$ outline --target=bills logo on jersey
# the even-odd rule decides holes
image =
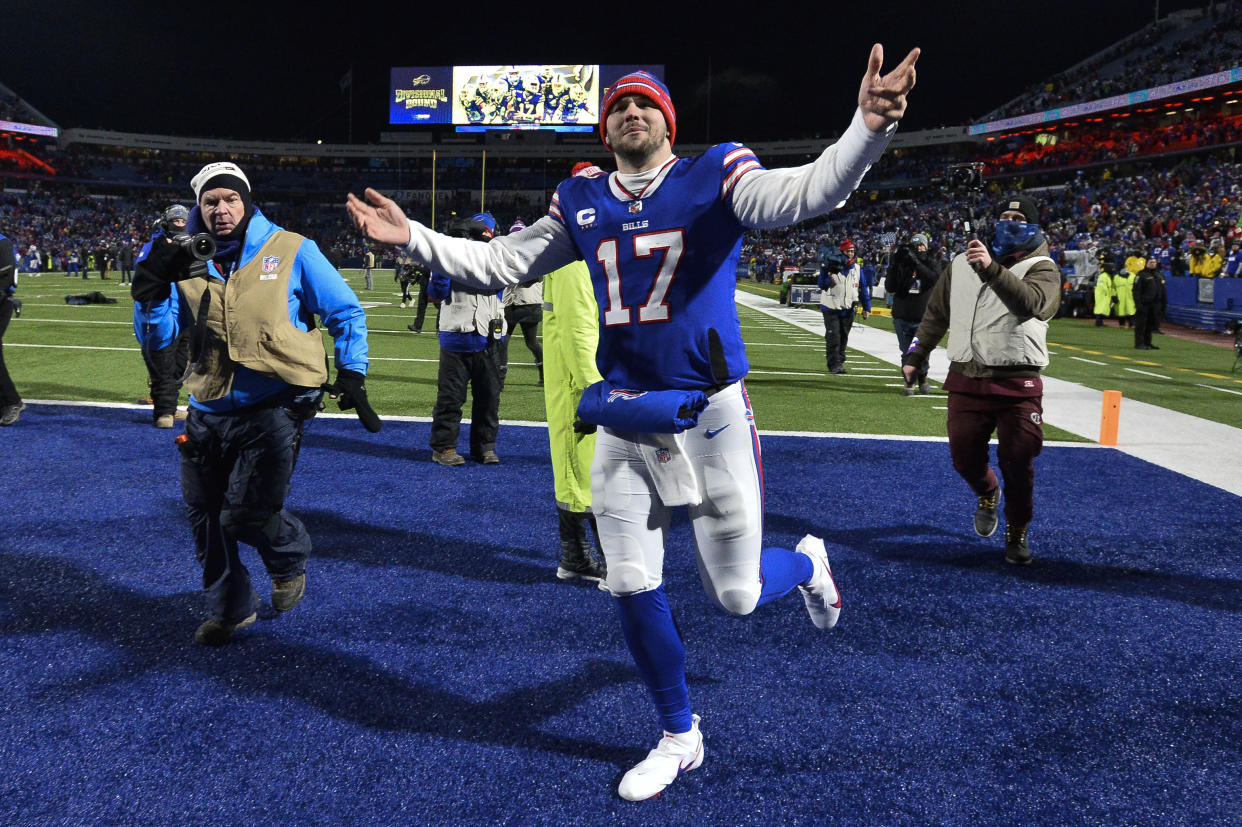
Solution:
[[[613,389],[608,396],[607,402],[610,403],[620,400],[630,400],[640,398],[648,392],[641,392],[623,389]]]

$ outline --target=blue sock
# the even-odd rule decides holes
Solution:
[[[676,733],[688,732],[692,727],[691,710],[685,678],[685,648],[674,623],[664,590],[662,585],[653,590],[616,598],[624,637],[641,677],[649,689],[665,731]]]
[[[761,553],[760,573],[762,586],[761,592],[757,605],[763,605],[790,592],[797,586],[810,580],[814,573],[813,561],[806,554],[781,548],[765,548]]]

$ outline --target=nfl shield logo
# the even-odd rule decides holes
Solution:
[[[274,256],[265,256],[262,260],[262,273],[274,273],[278,269],[280,262],[280,257]]]
[[[628,210],[630,214],[636,214],[641,212],[643,208],[642,200],[633,200],[628,206]]]
[[[659,463],[668,463],[671,459],[671,454],[669,450],[664,448],[657,449],[656,456]]]

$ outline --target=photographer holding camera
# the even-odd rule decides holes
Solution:
[[[182,379],[189,356],[189,337],[184,329],[174,336],[172,332],[173,326],[164,323],[160,316],[174,311],[170,305],[156,305],[150,313],[144,313],[141,303],[135,301],[133,313],[134,333],[140,344],[144,362],[148,372],[154,428],[171,429],[178,417],[177,403]],[[157,222],[152,237],[139,252],[136,261],[140,263],[149,256],[153,245],[167,243],[175,237],[183,236],[189,210],[181,204],[173,204],[166,208]]]
[[[901,355],[908,350],[925,312],[930,294],[940,277],[940,269],[928,251],[928,236],[917,232],[908,243],[899,245],[891,255],[884,289],[893,297],[891,313]],[[924,362],[917,371],[917,393],[929,394],[928,367]],[[902,392],[908,396],[915,393],[914,380],[909,380]]]
[[[364,382],[368,361],[366,316],[356,297],[314,242],[274,225],[252,205],[249,180],[236,164],[222,162],[207,164],[190,182],[198,202],[187,218],[185,234],[155,238],[147,255],[137,265],[132,291],[145,346],[158,339],[173,340],[181,329],[190,329],[191,353],[185,384],[191,393],[185,434],[179,438],[181,483],[210,615],[194,635],[200,645],[224,646],[237,630],[255,623],[259,599],[239,555],[238,542],[255,546],[272,581],[272,606],[278,613],[292,609],[303,598],[310,537],[302,522],[284,508],[306,421],[321,409],[324,389],[338,397],[341,409],[354,407],[368,431],[379,431],[381,423],[368,403]],[[326,355],[316,315],[335,340],[336,384],[329,387]]]
[[[855,257],[855,244],[849,239],[845,239],[837,251],[828,246],[821,246],[818,255],[820,267],[818,282],[821,291],[819,303],[825,326],[825,342],[827,367],[830,374],[839,375],[848,373],[844,367],[848,338],[853,325],[856,309],[861,298],[864,319],[870,315],[871,301],[869,286],[863,283],[860,266]]]
[[[1015,195],[1000,203],[992,248],[972,237],[964,253],[956,256],[932,292],[924,318],[905,357],[903,371],[909,385],[947,331],[950,372],[944,385],[949,397],[947,430],[954,468],[978,495],[973,528],[980,537],[989,537],[996,531],[1001,493],[1000,484],[989,464],[989,441],[994,430],[999,441],[998,460],[1005,487],[1006,562],[1024,566],[1032,561],[1026,532],[1033,515],[1034,458],[1042,451],[1042,369],[1048,365],[1047,321],[1055,315],[1061,299],[1061,275],[1039,225],[1039,208],[1027,195]]]

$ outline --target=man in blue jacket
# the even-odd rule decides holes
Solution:
[[[279,613],[294,608],[304,595],[306,562],[312,544],[303,523],[284,508],[305,422],[321,409],[324,389],[338,397],[341,409],[355,408],[368,431],[378,431],[381,424],[368,403],[364,383],[368,362],[366,319],[356,296],[312,241],[272,224],[252,204],[249,180],[236,164],[221,162],[207,164],[191,181],[197,204],[187,218],[185,244],[161,235],[137,266],[132,289],[146,342],[174,338],[183,327],[191,331],[190,365],[184,383],[191,393],[181,463],[181,482],[210,615],[195,633],[199,644],[219,646],[256,620],[259,600],[237,550],[239,541],[255,547],[272,582],[272,605]],[[336,384],[327,386],[327,361],[316,316],[335,341]]]

